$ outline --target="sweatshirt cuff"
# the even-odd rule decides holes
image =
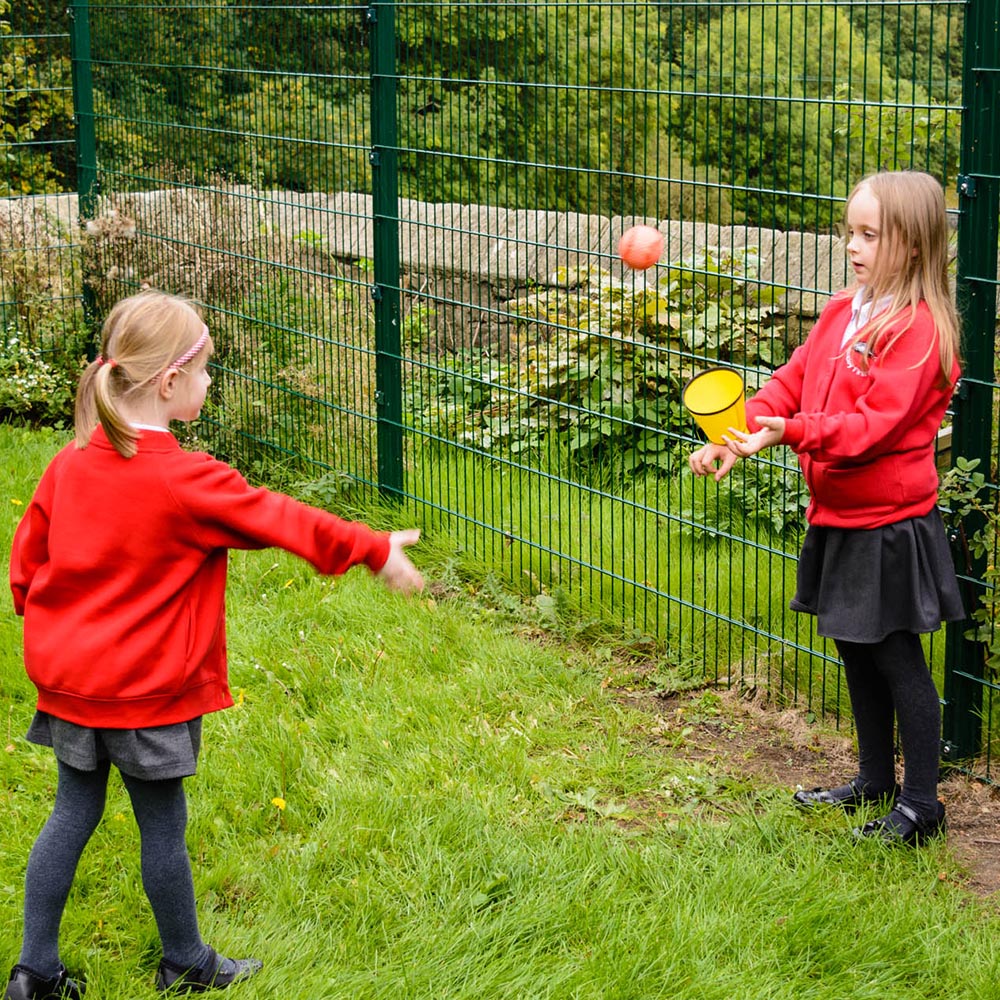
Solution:
[[[390,548],[389,533],[379,533],[364,561],[365,565],[374,573],[378,573],[384,566],[389,556]]]
[[[805,431],[804,422],[798,418],[786,418],[784,431],[782,436],[781,443],[795,449],[800,445]]]

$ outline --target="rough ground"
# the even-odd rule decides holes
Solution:
[[[807,722],[802,711],[781,711],[732,690],[709,691],[702,689],[664,695],[653,691],[619,690],[618,696],[628,704],[656,715],[655,731],[669,737],[676,753],[685,754],[694,760],[708,761],[722,773],[763,786],[794,788],[837,785],[855,772],[856,758],[851,738]],[[938,791],[947,808],[949,849],[964,872],[968,888],[984,896],[1000,892],[1000,790],[957,774],[942,781]]]

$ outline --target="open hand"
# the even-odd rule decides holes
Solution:
[[[423,578],[404,551],[405,547],[415,544],[419,539],[421,530],[414,528],[392,532],[389,537],[390,547],[389,556],[377,575],[391,589],[406,593],[422,590],[424,586]]]
[[[783,437],[785,428],[785,418],[776,416],[758,416],[755,421],[761,429],[753,433],[745,432],[730,428],[731,437],[727,437],[727,447],[732,454],[738,457],[749,457],[768,447],[772,447],[780,443]]]

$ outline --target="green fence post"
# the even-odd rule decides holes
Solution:
[[[75,131],[76,173],[79,218],[82,226],[95,215],[98,188],[96,154],[96,140],[91,59],[89,0],[72,0],[69,8],[70,26],[71,68]],[[97,320],[93,289],[85,282],[82,289],[84,319],[89,326],[96,326]]]
[[[963,112],[961,162],[958,186],[960,197],[957,298],[964,334],[964,373],[954,406],[952,455],[979,460],[982,471],[989,472],[993,430],[991,418],[997,290],[998,210],[1000,203],[1000,143],[998,139],[1000,64],[1000,14],[996,0],[969,0],[964,37]],[[970,623],[952,623],[947,628],[944,697],[944,758],[951,761],[971,758],[980,751],[984,659],[981,644],[964,638]],[[983,558],[959,569],[973,580],[982,581],[986,565]],[[965,592],[973,591],[975,601],[981,588],[973,583]],[[980,526],[971,522],[964,527],[970,535]]]
[[[374,274],[373,296],[375,316],[376,390],[379,486],[383,493],[398,497],[403,491],[400,297],[397,153],[394,6],[392,2],[371,3],[367,10],[371,56],[371,93],[372,145],[371,149]]]

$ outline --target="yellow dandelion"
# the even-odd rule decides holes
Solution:
[[[276,807],[280,811],[284,811],[286,807],[286,800],[281,797],[275,797],[271,799],[271,804]]]
[[[12,505],[19,506],[23,506],[23,502],[19,499],[15,498],[11,498],[10,501]]]

